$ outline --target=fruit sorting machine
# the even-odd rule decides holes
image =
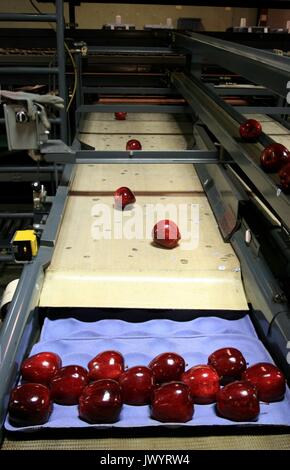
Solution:
[[[197,34],[174,33],[174,46],[186,52],[191,68],[170,72],[170,86],[159,92],[161,97],[172,91],[180,96],[181,102],[170,103],[130,102],[129,98],[121,102],[99,102],[94,105],[81,104],[77,111],[80,116],[78,131],[71,148],[60,141],[44,141],[39,150],[47,162],[62,163],[65,167],[48,219],[44,227],[37,256],[25,266],[14,297],[0,332],[1,351],[0,382],[1,423],[5,420],[10,390],[18,379],[19,365],[37,339],[44,323],[52,317],[57,320],[75,316],[85,322],[113,319],[136,323],[154,319],[169,319],[179,322],[211,316],[232,320],[249,317],[264,344],[290,380],[289,357],[290,326],[289,322],[290,262],[289,256],[290,198],[280,185],[278,174],[265,172],[260,165],[260,155],[264,148],[276,141],[290,147],[290,133],[287,122],[281,123],[272,116],[287,113],[286,108],[268,107],[232,106],[220,97],[213,87],[199,80],[200,64],[206,60],[228,68],[270,91],[274,95],[285,97],[290,68],[288,59]],[[168,250],[155,247],[144,231],[148,217],[146,208],[153,206],[182,208],[184,212],[179,222],[181,241],[178,246]],[[124,185],[133,191],[138,207],[116,213],[113,203],[114,190]],[[260,122],[262,129],[254,139],[247,141],[240,134],[240,127],[248,116]],[[132,214],[135,218],[125,237],[118,229]],[[140,141],[143,149],[126,149],[126,144],[131,138]],[[126,113],[126,119],[116,119],[115,112]],[[188,231],[190,243],[187,247],[182,237]],[[122,94],[126,99],[126,85],[122,84]],[[256,85],[251,85],[251,92],[255,95]],[[102,236],[97,236],[101,225],[103,229]]]

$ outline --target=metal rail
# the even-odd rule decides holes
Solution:
[[[17,22],[49,22],[56,22],[58,17],[54,14],[44,14],[22,13],[0,13],[0,22],[10,21]]]
[[[290,74],[290,58],[279,56],[263,50],[258,50],[254,48],[195,33],[189,33],[185,34],[179,33],[174,33],[175,46],[189,50],[194,54],[194,63],[213,63],[224,67],[227,69],[240,74],[244,77],[255,83],[262,85],[280,95],[286,97],[288,90],[287,91]]]
[[[4,75],[11,74],[58,74],[59,72],[59,68],[57,67],[39,67],[19,66],[14,66],[10,67],[1,67],[1,74],[6,74]]]
[[[104,94],[115,94],[136,95],[134,94],[143,95],[171,95],[176,94],[176,91],[170,88],[166,88],[142,87],[129,87],[131,86],[126,87],[122,86],[118,87],[96,87],[84,86],[81,91],[85,94],[91,93]]]
[[[16,213],[12,212],[0,212],[0,220],[3,219],[27,219],[32,218],[34,217],[34,213],[30,212],[18,212]]]
[[[89,163],[94,164],[106,163],[117,164],[138,164],[183,163],[206,164],[218,164],[219,162],[217,152],[216,150],[203,150],[163,151],[107,151],[85,150],[79,150],[74,153],[58,152],[47,145],[43,147],[42,152],[45,156],[45,160],[49,162],[85,164]]]
[[[83,113],[102,112],[113,113],[119,111],[134,113],[170,113],[187,114],[191,113],[190,107],[185,105],[167,105],[129,104],[124,103],[122,104],[104,104],[86,105],[82,105],[75,111],[78,113]]]
[[[66,143],[68,143],[68,125],[66,108],[67,106],[67,100],[66,77],[65,73],[66,61],[65,47],[64,30],[65,30],[64,13],[63,0],[56,0],[55,4],[57,20],[56,25],[57,52],[58,70],[58,76],[59,96],[63,98],[64,102],[64,108],[60,112],[61,121],[60,130],[61,139]]]
[[[36,174],[41,173],[50,173],[56,171],[60,172],[63,170],[63,166],[59,166],[56,168],[52,165],[48,165],[44,167],[39,166],[27,166],[19,165],[11,166],[1,165],[0,168],[0,173],[15,173],[19,172],[24,173],[31,173],[35,172]]]
[[[61,121],[60,118],[53,118],[49,119],[49,122],[52,124],[56,125],[60,124]],[[0,125],[4,125],[5,123],[5,118],[0,118]]]

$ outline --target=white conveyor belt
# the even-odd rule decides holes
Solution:
[[[230,244],[223,241],[209,204],[193,166],[189,164],[132,164],[128,165],[114,164],[101,165],[86,164],[78,166],[59,233],[52,261],[46,272],[40,302],[40,306],[63,307],[162,308],[189,309],[248,310],[242,283],[239,262]],[[135,115],[131,126],[138,134],[128,133],[130,120],[118,122],[107,116],[93,114],[83,123],[81,140],[100,149],[104,148],[104,138],[108,149],[123,148],[123,144],[129,136],[138,138],[142,143],[157,150],[187,148],[187,140],[193,130],[179,115],[178,121],[166,115]],[[139,216],[137,225],[146,227],[145,209],[155,204],[182,207],[187,213],[186,222],[178,220],[183,239],[189,227],[193,245],[185,250],[184,242],[171,251],[154,246],[144,231],[136,237],[116,239],[112,234],[120,224],[127,228],[134,216]],[[129,186],[136,194],[137,206],[123,212],[115,211],[113,203],[113,192],[120,186]],[[108,211],[105,219],[104,238],[98,236],[102,206]],[[137,227],[132,223],[131,230],[133,234]],[[117,225],[112,223],[117,215]],[[189,132],[184,136],[184,127]],[[153,225],[147,227],[150,233]],[[120,132],[122,126],[124,134]]]

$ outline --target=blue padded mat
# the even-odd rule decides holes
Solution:
[[[101,320],[94,322],[83,322],[74,318],[58,319],[45,319],[41,334],[40,341],[34,345],[31,351],[31,355],[44,351],[51,351],[61,355],[64,365],[77,364],[86,367],[89,360],[101,351],[112,349],[120,351],[124,356],[126,365],[130,367],[134,365],[147,365],[154,356],[163,352],[170,351],[181,354],[184,358],[189,367],[199,364],[206,364],[208,355],[215,350],[224,347],[234,347],[242,351],[249,365],[261,361],[274,362],[257,335],[249,318],[246,314],[243,318],[231,320],[214,317],[200,317],[190,321],[180,322],[169,320],[152,320],[140,323],[132,323],[121,320]],[[115,424],[91,425],[78,418],[78,406],[63,406],[54,404],[53,412],[48,422],[44,425],[19,428],[11,426],[7,417],[5,426],[8,431],[30,431],[45,428],[89,428],[93,427],[101,429],[112,427],[123,428],[162,426],[169,425],[150,419],[150,411],[148,406],[134,406],[124,405],[122,411],[120,420]],[[254,422],[236,423],[217,416],[215,410],[215,405],[195,405],[195,412],[192,420],[181,426],[208,426],[247,425],[252,426],[267,425],[290,426],[290,392],[288,388],[284,401],[268,404],[261,403],[261,410],[258,420]]]

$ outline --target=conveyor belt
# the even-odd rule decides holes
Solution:
[[[155,308],[204,309],[243,310],[248,309],[241,279],[239,262],[229,243],[224,243],[206,197],[192,165],[112,165],[87,165],[78,167],[57,242],[52,262],[46,273],[40,302],[41,306],[59,306]],[[97,229],[100,203],[105,204],[109,211],[107,219],[119,215],[125,224],[130,212],[116,213],[114,208],[112,194],[118,186],[130,186],[137,196],[137,201],[141,206],[159,204],[184,205],[189,223],[193,246],[187,250],[183,244],[173,250],[165,250],[152,246],[150,235],[154,222],[149,227],[149,239],[144,239],[145,233],[137,239],[97,239],[94,233]],[[159,120],[153,123],[157,137],[147,133],[152,123],[151,115],[134,116],[134,120],[143,122],[143,134],[138,136],[145,148],[152,146],[158,150],[188,148],[189,144],[183,128],[188,125],[188,119],[176,121],[170,116],[163,117],[159,129]],[[110,135],[106,133],[80,135],[82,140],[98,149],[122,148],[124,143],[135,134]],[[90,129],[104,130],[113,134],[130,124],[106,119],[102,115],[102,121],[97,121],[94,128],[89,120]],[[145,214],[141,212],[137,225],[146,226]],[[188,227],[179,220],[180,229],[184,239]],[[105,228],[110,238],[110,226]],[[136,130],[133,121],[131,130]],[[175,135],[168,135],[171,129]],[[103,128],[107,121],[107,129]]]

